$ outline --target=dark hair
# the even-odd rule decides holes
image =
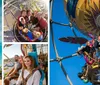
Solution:
[[[17,57],[19,57],[19,55],[14,55]]]
[[[18,59],[15,58],[20,56],[16,55],[15,54],[14,58],[17,63]]]
[[[29,12],[31,12],[31,10],[27,10],[27,14]]]
[[[22,10],[21,13],[22,14],[24,12],[26,12],[26,10]]]

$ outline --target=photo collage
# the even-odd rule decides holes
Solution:
[[[0,85],[100,85],[100,0],[0,0]]]

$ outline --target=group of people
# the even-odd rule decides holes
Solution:
[[[41,62],[40,65],[37,65],[36,60],[34,57],[30,56],[20,56],[16,55],[14,56],[15,62],[15,63],[13,67],[10,72],[9,71],[4,80],[4,85],[10,85],[10,81],[13,79],[17,81],[16,82],[14,85],[41,85],[43,84],[40,84],[40,80],[42,76],[40,69],[42,70],[43,65],[42,67]]]
[[[91,75],[91,71],[92,72],[96,69],[98,73],[98,70],[100,70],[99,67],[100,69],[100,36],[98,36],[97,39],[94,38],[86,43],[86,46],[84,46],[76,52],[79,54],[83,54],[84,58],[86,62],[85,66],[83,66],[82,70],[83,71],[78,73],[78,77],[84,81],[85,82],[92,81],[90,82],[96,82],[96,84],[98,80],[97,78],[97,81],[95,81],[93,80],[93,76]],[[95,73],[94,77],[96,75]]]
[[[38,13],[39,12],[36,12],[32,13],[31,10],[22,10],[20,16],[18,17],[17,26],[19,33],[24,35],[28,41],[32,42],[36,41],[40,41],[43,40],[44,34],[44,30],[47,30],[47,22],[45,18],[38,16],[37,17]]]

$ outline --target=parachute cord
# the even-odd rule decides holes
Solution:
[[[57,50],[56,45],[54,39],[54,37],[52,25],[52,20],[50,20],[50,24],[51,32],[52,39],[54,50],[56,54],[56,58],[57,57],[59,56]],[[54,6],[53,5],[54,0],[52,0],[52,2],[51,6]],[[51,13],[51,19],[52,17],[52,12],[49,13]],[[52,9],[50,10],[52,11]],[[52,8],[53,7],[51,7],[51,8]]]
[[[50,14],[51,12],[50,19],[50,27],[51,31],[52,41],[55,53],[56,53],[56,58],[60,58],[59,57],[56,46],[54,39],[54,35],[53,28],[52,23],[53,25],[52,20],[52,9],[54,1],[55,0],[51,0],[53,1],[50,1],[50,4],[51,8],[50,6],[51,9]],[[68,75],[65,70],[63,66],[61,60],[59,63],[66,77],[66,78],[68,81],[70,85],[73,85],[69,77],[68,76]],[[51,4],[51,3],[52,3],[53,4]]]
[[[90,57],[88,53],[86,51],[85,53],[87,56],[89,58],[93,60],[94,60],[95,63],[99,63],[99,61],[98,61],[94,58]]]

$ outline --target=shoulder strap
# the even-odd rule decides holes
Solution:
[[[26,82],[24,78],[24,69],[22,69],[22,85],[26,85]]]
[[[39,67],[35,68],[25,79],[24,76],[24,69],[22,69],[22,79],[24,84],[26,85],[27,80],[32,76],[32,73],[33,75],[35,71],[39,69]]]
[[[32,75],[33,74],[35,74],[33,73],[37,70],[36,69],[32,71],[33,72],[29,74],[25,79],[26,83],[27,81]]]
[[[24,69],[22,69],[22,78],[24,81]]]

